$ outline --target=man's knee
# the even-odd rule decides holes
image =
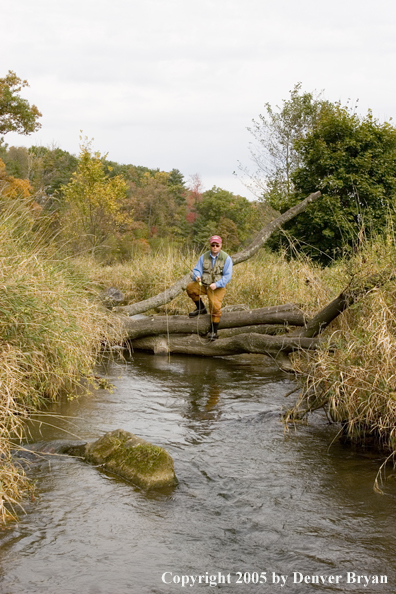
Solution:
[[[225,290],[224,288],[220,288],[215,291],[213,297],[213,309],[218,311],[221,312],[222,302],[224,298],[225,294]],[[218,314],[221,315],[221,314],[222,313]]]
[[[210,296],[208,293],[209,300],[210,310],[213,322],[218,322],[222,314],[221,310],[222,302],[225,293],[224,289],[219,289],[219,295],[215,292]]]
[[[195,301],[199,299],[200,295],[200,288],[198,282],[194,281],[190,283],[186,286],[186,291],[189,297],[193,299]]]

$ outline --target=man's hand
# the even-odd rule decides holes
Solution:
[[[201,281],[201,277],[200,276],[196,276],[195,279],[196,282],[200,282]]]
[[[213,283],[209,285],[209,287],[212,291],[216,290],[217,287],[215,283]]]

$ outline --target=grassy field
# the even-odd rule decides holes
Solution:
[[[262,250],[255,257],[234,267],[232,282],[228,285],[224,305],[245,304],[252,308],[256,308],[292,302],[300,304],[305,311],[311,313],[322,307],[337,291],[341,290],[347,281],[347,273],[344,266],[337,266],[323,269],[306,259],[288,260],[284,254],[276,254]],[[113,266],[104,266],[97,263],[94,259],[82,258],[76,262],[84,270],[97,290],[98,294],[106,288],[115,287],[122,291],[128,302],[138,302],[165,290],[181,277],[193,269],[200,255],[195,253],[183,254],[176,250],[163,250],[156,253],[141,255],[124,264],[117,264]],[[185,314],[193,308],[191,301],[185,293],[181,293],[175,300],[159,309],[156,313],[165,312],[172,314]]]

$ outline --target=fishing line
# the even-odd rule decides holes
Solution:
[[[197,323],[196,332],[198,337],[201,344],[206,344],[208,340],[203,340],[199,332],[199,320],[201,315],[199,312],[197,318]],[[206,247],[202,248],[198,255],[198,261],[201,256],[207,251]],[[189,261],[188,268],[192,274],[195,267],[195,265],[192,269]],[[203,281],[199,281],[199,286],[206,286],[201,282]],[[186,258],[182,256],[182,259],[186,260]],[[199,296],[200,300],[201,298],[201,293]],[[194,253],[195,258],[197,257]],[[205,308],[206,310],[206,305]]]
[[[166,319],[167,335],[166,333],[167,339],[167,344],[168,354],[167,352],[168,358],[168,363],[170,363],[170,343],[169,324],[169,317],[168,310],[167,306],[168,304],[166,301],[165,306],[165,313]],[[164,293],[166,298],[167,291],[169,287],[169,283],[166,283],[166,287]]]
[[[202,339],[201,335],[199,333],[199,319],[201,314],[199,313],[198,312],[197,321],[197,335],[201,344],[205,345],[211,342],[210,341],[209,339]],[[200,287],[203,286],[208,287],[211,285],[206,285],[201,282],[203,281],[199,281],[199,285]],[[209,308],[209,314],[211,317],[210,307]],[[210,305],[210,301],[209,304]]]

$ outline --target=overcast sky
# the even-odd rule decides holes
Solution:
[[[12,70],[31,84],[22,94],[43,113],[41,131],[27,137],[9,134],[4,138],[9,145],[54,145],[78,155],[81,129],[86,137],[94,138],[93,147],[113,160],[168,171],[176,167],[188,178],[198,172],[206,190],[215,185],[249,197],[249,192],[233,174],[239,161],[248,166],[250,135],[246,129],[264,109],[264,103],[279,104],[299,80],[306,91],[324,90],[326,99],[346,101],[359,99],[360,112],[365,113],[369,107],[381,121],[396,115],[396,79],[394,75],[396,39],[396,2],[391,0],[203,0],[69,0],[63,3],[51,0],[3,0],[1,8],[0,78]]]

